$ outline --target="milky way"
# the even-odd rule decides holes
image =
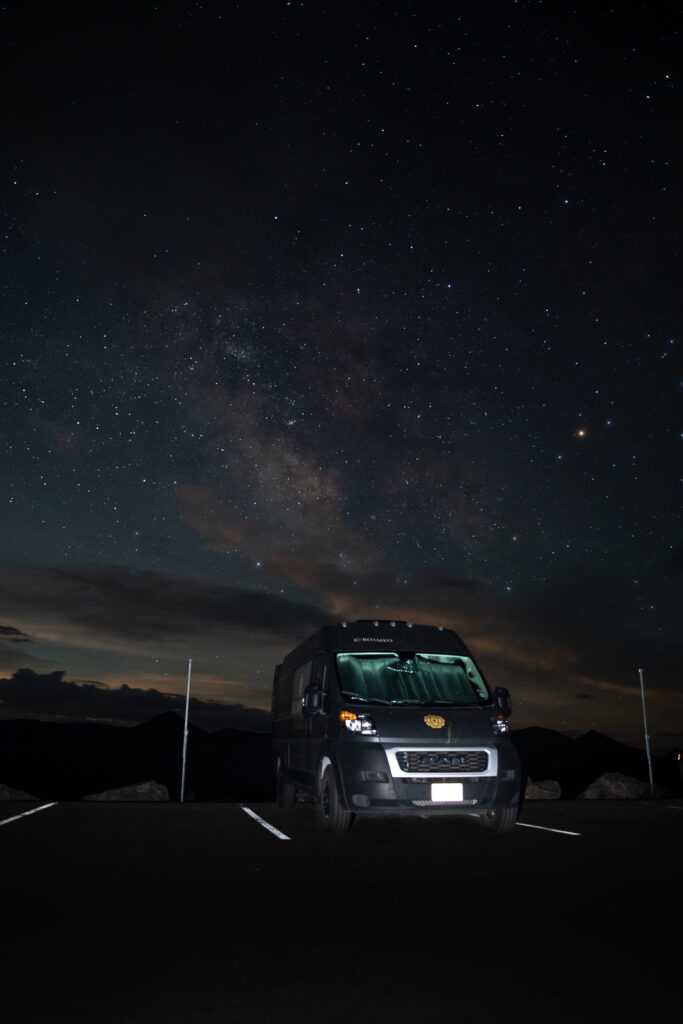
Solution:
[[[87,14],[48,9],[41,21],[14,3],[3,12],[4,62],[12,86],[5,126],[3,324],[3,549],[0,571],[0,714],[112,716],[96,696],[124,686],[181,694],[187,657],[194,657],[197,695],[222,722],[220,703],[267,709],[273,665],[322,622],[351,617],[396,617],[452,625],[469,641],[491,681],[512,689],[517,723],[606,732],[638,742],[641,666],[650,691],[652,730],[660,747],[678,743],[683,724],[679,679],[680,567],[680,194],[680,16],[637,10],[548,11],[539,3],[314,5],[141,4],[133,11],[105,4]],[[60,673],[83,686],[83,708],[59,710],[68,686]]]

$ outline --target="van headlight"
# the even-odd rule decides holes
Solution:
[[[504,716],[499,714],[497,717],[491,720],[493,732],[496,735],[504,734],[509,732],[509,724],[507,720]]]
[[[374,721],[370,715],[364,714],[358,714],[344,709],[340,714],[340,719],[349,731],[366,735],[377,735],[377,730]]]

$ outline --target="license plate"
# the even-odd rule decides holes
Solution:
[[[463,783],[433,783],[431,786],[431,798],[432,802],[463,802]]]

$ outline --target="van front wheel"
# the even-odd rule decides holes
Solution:
[[[479,820],[482,826],[488,831],[500,834],[507,833],[513,829],[517,819],[518,812],[516,806],[511,808],[499,808],[486,811],[480,815]]]
[[[352,825],[354,818],[353,812],[346,810],[341,806],[337,786],[332,767],[328,765],[323,775],[320,792],[320,805],[323,824],[327,833],[336,837],[346,834]]]

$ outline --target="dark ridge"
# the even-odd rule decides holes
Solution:
[[[183,721],[175,712],[167,712],[133,727],[104,725],[99,723],[58,724],[32,720],[0,721],[0,781],[4,784],[33,794],[40,799],[79,800],[85,795],[153,779],[168,787],[172,801],[179,799],[182,767]],[[188,729],[185,799],[202,800],[271,800],[274,794],[269,735],[228,729],[211,734],[191,724]]]
[[[35,795],[39,799],[78,800],[87,795],[152,779],[168,787],[172,801],[180,798],[184,720],[171,710],[135,726],[117,726],[98,723],[54,723],[25,719],[0,721],[0,784]],[[204,801],[273,800],[274,790],[269,734],[225,728],[211,734],[190,723],[188,731],[185,799]],[[552,778],[560,783],[563,798],[573,799],[598,777],[611,770],[648,782],[646,753],[593,731],[574,739],[552,729],[532,727],[512,732],[512,738],[519,751],[525,776],[535,781]],[[683,793],[683,785],[675,752],[652,759],[655,783],[674,795]]]
[[[595,780],[607,772],[618,772],[645,782],[649,781],[649,770],[645,751],[629,746],[595,731],[590,731],[574,739],[554,730],[536,727],[512,731],[512,738],[518,749],[525,776],[534,781],[553,779],[560,783],[563,799],[573,799]],[[683,794],[683,787],[676,751],[652,758],[654,783],[674,794]]]

